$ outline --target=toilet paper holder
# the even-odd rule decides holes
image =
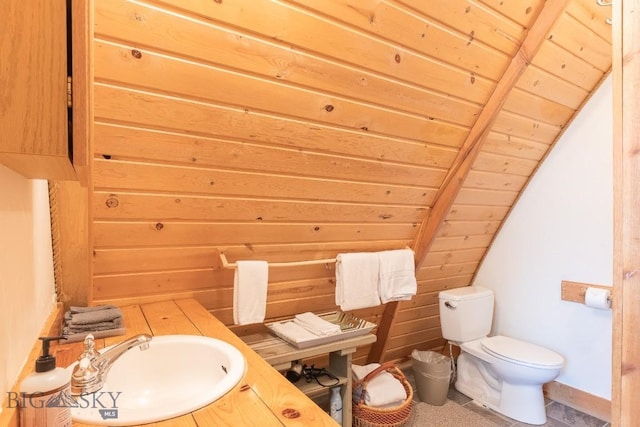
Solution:
[[[567,281],[563,280],[561,284],[561,296],[562,300],[585,304],[586,302],[586,297],[587,289],[591,288],[595,288],[610,291],[607,300],[610,307],[613,302],[613,287],[595,284]]]

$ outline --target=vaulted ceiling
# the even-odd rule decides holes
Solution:
[[[273,262],[333,258],[337,253],[411,247],[416,251],[418,295],[410,301],[360,310],[356,314],[378,323],[378,343],[359,352],[357,359],[395,359],[408,355],[413,348],[435,348],[442,344],[436,294],[443,289],[469,285],[486,251],[527,182],[572,119],[611,70],[610,8],[589,0],[520,1],[480,0],[419,1],[415,0],[244,0],[228,1],[170,0],[141,2],[95,0],[93,53],[94,130],[91,171],[92,242],[94,257],[91,294],[93,302],[137,302],[193,295],[221,320],[231,326],[233,271],[221,268],[218,255],[222,251],[229,260],[264,259]],[[334,310],[335,273],[332,264],[270,269],[267,316],[271,320],[310,310],[317,312]],[[238,334],[251,333],[251,327],[233,327]]]

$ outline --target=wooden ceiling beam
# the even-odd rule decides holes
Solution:
[[[544,42],[556,21],[564,11],[569,1],[565,0],[559,1],[546,1],[536,21],[528,32],[522,44],[514,56],[491,96],[485,105],[457,155],[435,199],[429,214],[422,223],[413,246],[416,254],[417,270],[422,267],[430,247],[434,240],[438,230],[445,219],[469,172],[481,148],[484,141],[509,94]]]
[[[437,234],[481,149],[482,145],[507,97],[531,62],[556,22],[566,8],[570,0],[547,0],[534,23],[527,33],[524,40],[508,66],[482,110],[459,151],[436,197],[428,215],[422,223],[413,244],[413,249],[416,255],[416,271],[422,268],[429,250]],[[399,306],[398,302],[387,303],[378,328],[377,339],[369,353],[368,362],[382,361],[387,344],[387,339]]]

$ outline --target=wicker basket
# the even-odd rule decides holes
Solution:
[[[359,401],[353,403],[353,427],[401,427],[408,421],[411,414],[413,397],[413,391],[411,386],[402,372],[391,362],[386,362],[359,381],[354,381],[354,388],[362,385],[362,390],[360,394]],[[407,395],[407,399],[399,406],[387,408],[381,408],[371,407],[364,404],[364,396],[368,382],[375,376],[384,371],[389,372],[402,383]]]

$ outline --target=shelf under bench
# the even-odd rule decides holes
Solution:
[[[282,371],[289,369],[292,361],[302,360],[322,355],[329,354],[329,365],[327,369],[339,379],[339,383],[334,386],[340,386],[343,404],[343,427],[352,426],[352,396],[351,357],[358,347],[368,345],[376,341],[376,335],[368,334],[335,341],[315,346],[303,348],[298,348],[291,344],[267,331],[241,337],[243,341],[267,362],[277,370]],[[326,391],[329,387],[324,387],[316,383],[307,383],[301,379],[296,384],[307,396],[313,396]]]

